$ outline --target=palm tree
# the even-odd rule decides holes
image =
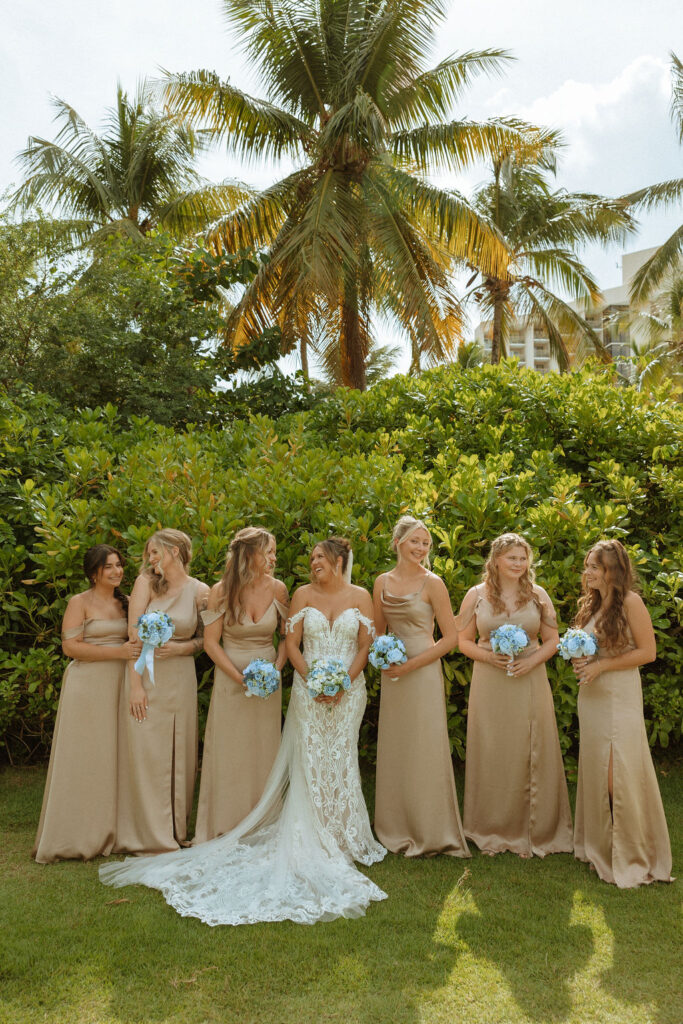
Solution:
[[[567,292],[576,300],[593,303],[600,297],[598,286],[588,269],[577,256],[576,248],[587,242],[606,243],[621,239],[634,225],[620,203],[598,195],[552,190],[549,178],[556,170],[556,150],[562,144],[558,133],[550,131],[544,135],[544,152],[524,151],[503,155],[494,161],[491,178],[475,195],[473,205],[482,219],[486,219],[505,241],[509,251],[509,261],[500,273],[475,272],[470,280],[466,301],[476,300],[482,314],[493,323],[491,362],[496,363],[507,353],[509,333],[514,320],[523,320],[541,325],[547,332],[551,350],[562,370],[568,366],[569,355],[563,334],[587,340],[605,359],[609,359],[598,336],[587,322],[556,290]]]
[[[683,276],[677,276],[665,290],[659,294],[653,308],[649,311],[638,311],[631,317],[628,325],[631,338],[630,344],[633,370],[632,378],[638,390],[649,390],[651,386],[671,379],[679,389],[683,381]]]
[[[450,119],[453,104],[476,74],[498,72],[507,54],[496,49],[452,56],[430,69],[426,59],[447,5],[439,0],[224,0],[224,8],[265,84],[267,99],[253,98],[208,70],[169,76],[165,95],[170,108],[196,126],[205,125],[235,154],[248,159],[293,158],[296,168],[280,181],[238,205],[210,226],[206,237],[217,250],[267,249],[270,257],[237,304],[229,323],[230,343],[236,346],[271,322],[279,324],[289,351],[300,342],[303,363],[315,339],[324,336],[338,344],[341,379],[348,386],[366,387],[365,361],[373,341],[373,315],[377,313],[396,321],[429,364],[452,354],[462,333],[463,313],[452,283],[453,266],[464,259],[490,273],[501,274],[507,261],[504,246],[459,193],[428,183],[428,170],[460,171],[472,161],[521,144],[529,127],[514,120],[494,120],[483,124]]]
[[[93,131],[73,108],[57,97],[53,100],[60,129],[54,142],[31,136],[28,146],[18,158],[26,178],[12,198],[12,205],[24,212],[47,204],[57,209],[72,244],[81,244],[110,232],[122,232],[139,239],[158,227],[181,237],[198,231],[225,209],[228,203],[246,197],[246,191],[232,184],[215,185],[202,180],[192,166],[199,146],[205,143],[194,131],[155,107],[152,86],[142,81],[132,99],[118,86],[115,107],[109,110],[102,135]]]
[[[683,252],[683,225],[682,223],[639,269],[634,276],[631,286],[631,300],[636,303],[646,300],[668,274],[676,273],[680,265]],[[683,178],[679,178],[646,187],[638,191],[622,197],[622,201],[630,206],[647,211],[658,206],[668,206],[678,203],[683,197]],[[683,64],[673,51],[671,54],[673,83],[672,87],[671,116],[678,134],[679,143],[683,143]]]

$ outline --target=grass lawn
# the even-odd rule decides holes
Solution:
[[[44,769],[6,769],[0,772],[0,820],[4,839],[0,848],[0,1021],[9,1024],[136,1024],[140,1022],[273,1024],[342,1022],[352,1024],[517,1024],[524,1022],[588,1024],[681,1024],[683,1017],[680,928],[681,883],[623,891],[602,883],[584,866],[566,854],[525,862],[509,854],[489,858],[475,854],[469,862],[444,857],[413,861],[391,855],[367,872],[389,895],[388,901],[372,905],[366,917],[306,927],[289,923],[213,928],[176,915],[157,892],[136,887],[114,891],[98,883],[98,862],[38,866],[29,858],[42,796]],[[683,872],[683,762],[679,756],[657,766],[674,849],[674,874]]]

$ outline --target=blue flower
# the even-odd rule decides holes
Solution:
[[[375,668],[386,670],[392,665],[404,664],[407,660],[407,655],[404,643],[393,634],[389,633],[376,638],[370,649],[368,659]]]
[[[243,676],[246,687],[245,695],[266,698],[278,689],[280,684],[280,674],[274,664],[264,659],[255,659],[244,669]]]

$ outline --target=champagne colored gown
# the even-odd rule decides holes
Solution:
[[[67,667],[63,678],[42,807],[33,854],[38,863],[48,863],[67,858],[89,859],[111,853],[115,839],[117,808],[117,760],[118,706],[124,678],[126,661],[92,661],[72,660]],[[86,619],[82,625],[65,632],[62,639],[81,637],[85,643],[103,646],[120,646],[128,640],[128,621],[122,617],[114,619]]]
[[[440,854],[462,857],[470,857],[460,818],[448,734],[444,687],[440,661],[437,660],[392,682],[390,670],[382,673],[377,750],[375,828],[378,838],[388,850],[411,857]],[[381,598],[382,607],[389,630],[403,641],[410,659],[434,644],[434,613],[431,604],[422,600],[421,591],[398,598],[383,587]]]
[[[381,860],[387,852],[373,837],[361,787],[357,747],[359,728],[367,700],[362,672],[335,707],[313,701],[301,676],[295,674],[281,745],[263,794],[253,811],[234,830],[208,842],[156,857],[132,858],[100,868],[100,878],[107,885],[141,884],[161,890],[167,902],[183,916],[196,917],[210,925],[289,920],[308,924],[342,917],[360,917],[371,902],[385,899],[387,895],[353,864],[354,859],[369,866]],[[320,658],[340,658],[348,668],[357,654],[359,623],[371,630],[373,624],[355,608],[347,608],[332,622],[317,608],[307,607],[290,619],[290,626],[303,618],[303,652],[307,665]]]
[[[216,666],[204,741],[199,799],[194,844],[201,843],[230,831],[252,810],[261,797],[280,744],[282,692],[280,688],[266,698],[246,697],[244,688]],[[273,637],[279,620],[286,621],[287,608],[275,599],[257,623],[245,615],[243,621],[228,625],[224,607],[201,612],[205,626],[223,617],[222,645],[227,655],[238,670],[242,672],[253,659],[262,659],[274,663],[276,658]]]
[[[579,686],[578,701],[580,739],[574,839],[576,857],[593,865],[601,879],[624,889],[656,881],[671,881],[672,859],[667,824],[645,729],[640,671],[636,667],[602,673],[592,682]],[[613,809],[609,809],[608,770],[611,751],[613,758]],[[595,624],[592,619],[583,629],[595,633]],[[614,655],[599,647],[598,658]]]
[[[479,661],[474,661],[468,709],[465,789],[463,821],[465,833],[481,850],[494,853],[509,851],[526,857],[573,851],[572,828],[567,787],[552,697],[545,665],[539,665],[521,678],[509,677],[505,670]],[[519,625],[527,632],[531,642],[517,660],[522,659],[538,648],[538,635],[541,624],[541,613],[534,600],[513,612],[495,613],[481,587],[474,610],[480,646],[490,649],[489,634],[504,623]],[[555,619],[552,607],[541,598],[545,621],[555,626]]]
[[[176,849],[186,839],[188,819],[191,813],[197,765],[197,685],[194,656],[188,655],[155,660],[155,685],[145,669],[143,683],[149,702],[146,719],[139,724],[130,714],[128,678],[120,704],[120,722],[119,797],[116,852],[157,853]],[[199,622],[199,581],[190,577],[178,593],[170,597],[154,595],[145,611],[165,611],[176,625],[173,640],[189,640],[197,633]]]

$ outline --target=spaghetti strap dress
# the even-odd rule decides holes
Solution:
[[[280,745],[282,694],[281,687],[266,698],[246,697],[244,688],[216,666],[204,740],[199,798],[194,844],[208,841],[233,829],[256,805],[261,797]],[[253,659],[263,659],[274,664],[276,657],[273,636],[278,627],[278,621],[286,622],[288,608],[275,599],[257,623],[245,615],[242,622],[228,624],[224,607],[201,612],[205,626],[223,617],[222,645],[228,657],[241,673]]]
[[[572,826],[567,787],[551,691],[545,665],[539,665],[520,678],[509,677],[505,670],[483,662],[474,661],[468,709],[465,788],[463,817],[465,834],[483,851],[491,853],[509,851],[525,857],[573,851]],[[528,657],[538,646],[541,612],[534,600],[511,613],[494,611],[482,588],[474,609],[480,646],[490,649],[489,634],[505,622],[522,626],[531,642],[517,659]],[[544,612],[554,626],[554,614],[543,602]]]
[[[637,667],[601,673],[595,680],[579,687],[578,704],[580,739],[574,837],[575,857],[592,864],[600,878],[621,888],[629,888],[656,881],[671,881],[672,858],[668,830],[645,727],[640,673]],[[613,761],[613,801],[610,809],[608,787],[608,769],[611,752]],[[610,656],[614,653],[599,647],[597,658]],[[595,633],[595,623],[592,619],[583,629]]]
[[[460,817],[448,734],[444,686],[440,661],[436,660],[392,682],[390,670],[382,673],[377,753],[375,819],[375,831],[382,844],[390,851],[412,857],[440,854],[461,857],[470,857]],[[422,599],[421,591],[398,598],[384,588],[380,599],[388,628],[404,642],[409,659],[434,645],[434,614],[432,605]]]

